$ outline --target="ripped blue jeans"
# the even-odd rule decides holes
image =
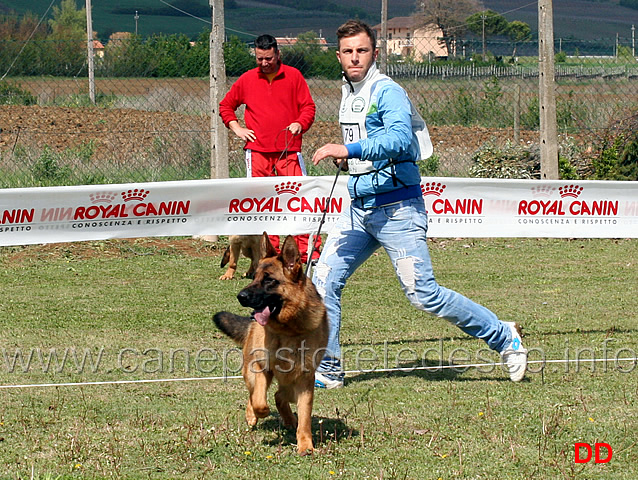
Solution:
[[[330,335],[325,357],[317,371],[324,372],[335,371],[335,361],[342,359],[339,338],[341,322],[341,294],[347,280],[363,262],[381,246],[385,249],[393,265],[403,291],[413,306],[447,320],[468,334],[484,340],[490,348],[499,352],[506,348],[511,341],[510,329],[491,311],[458,293],[436,284],[426,239],[427,227],[427,217],[423,197],[418,197],[372,209],[363,209],[353,205],[344,212],[330,232],[313,275],[313,281],[325,303],[330,325]],[[371,292],[369,299],[373,303],[374,297],[383,292]],[[371,323],[382,318],[370,318]]]

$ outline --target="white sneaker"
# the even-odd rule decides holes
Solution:
[[[512,339],[510,345],[501,352],[502,362],[506,368],[512,381],[517,382],[521,381],[525,374],[527,366],[527,350],[523,347],[521,339],[521,333],[520,326],[513,322],[503,322],[510,328]]]
[[[344,379],[343,374],[333,374],[327,373],[315,372],[315,388],[333,389],[338,388],[342,388],[344,385]]]

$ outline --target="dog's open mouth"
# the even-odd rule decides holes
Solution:
[[[276,315],[280,309],[280,305],[276,305],[270,306],[266,305],[263,309],[259,310],[257,309],[253,311],[252,316],[256,322],[262,326],[266,326],[271,316]]]

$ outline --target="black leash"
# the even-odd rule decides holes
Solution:
[[[322,213],[322,217],[316,234],[312,236],[312,248],[308,255],[305,273],[306,276],[308,276],[312,262],[312,256],[317,249],[316,245],[316,241],[320,236],[322,227],[325,222],[325,220],[329,206],[330,201],[333,195],[334,190],[341,170],[341,166],[337,165],[337,169],[329,196],[326,200],[325,206]]]
[[[284,135],[284,141],[285,145],[278,159],[277,164],[283,158],[288,156],[288,148],[292,142],[295,136],[291,134],[289,141],[288,139],[288,135],[286,132]],[[278,132],[275,138],[275,149],[278,140],[281,134],[281,133],[289,131],[287,127]],[[273,166],[273,171],[271,172],[276,174],[274,175],[278,175],[281,173],[275,171],[275,166]],[[287,161],[284,174],[288,173],[288,163]]]

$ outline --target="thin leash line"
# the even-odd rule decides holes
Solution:
[[[289,141],[288,139],[288,135],[285,133],[284,137],[284,141],[285,145],[277,161],[277,164],[283,158],[288,156],[288,148],[293,140],[295,135],[291,134]],[[277,141],[282,132],[288,132],[289,131],[288,126],[279,132],[275,138],[275,149],[276,147]],[[288,163],[287,161],[285,170],[287,170],[283,173],[288,173]],[[275,169],[275,166],[273,166],[273,174]]]
[[[85,386],[112,385],[154,383],[166,383],[200,381],[209,381],[237,379],[243,379],[242,375],[233,375],[231,376],[199,377],[153,379],[123,380],[84,382],[51,383],[45,384],[28,384],[0,385],[0,390],[7,389],[56,387]],[[437,372],[441,370],[479,368],[503,366],[503,362],[497,363],[465,364],[442,365],[438,366],[406,367],[402,367],[364,370],[366,369],[345,371],[344,374],[382,373],[403,373],[415,371],[433,371]],[[615,363],[629,361],[633,362],[634,364],[638,363],[638,357],[631,358],[615,358],[611,359],[607,358],[544,360],[536,360],[528,361],[526,365],[535,364],[555,364],[609,362]]]
[[[316,242],[320,235],[322,227],[325,222],[326,215],[329,208],[329,203],[332,197],[341,168],[337,165],[337,169],[330,193],[326,200],[325,206],[323,210],[322,215],[318,228],[317,233],[312,236],[312,239],[308,239],[312,242],[312,248],[308,255],[305,272],[305,275],[308,276],[312,262],[311,263],[312,256],[317,249]],[[289,146],[293,140],[295,135],[291,134],[290,139],[286,141],[288,137],[287,133],[289,128],[283,128],[277,135],[275,139],[275,146],[278,139],[282,132],[285,132],[285,146],[279,157],[278,162],[286,155],[287,156]],[[288,168],[288,162],[285,167]]]
[[[329,208],[329,203],[333,195],[334,190],[341,170],[340,166],[337,166],[336,172],[330,193],[326,200],[321,219],[318,227],[317,232],[311,239],[312,243],[312,249],[308,256],[306,266],[305,275],[308,276],[312,262],[311,260],[313,254],[317,249],[316,242],[320,235],[322,227],[325,222],[326,215]]]

